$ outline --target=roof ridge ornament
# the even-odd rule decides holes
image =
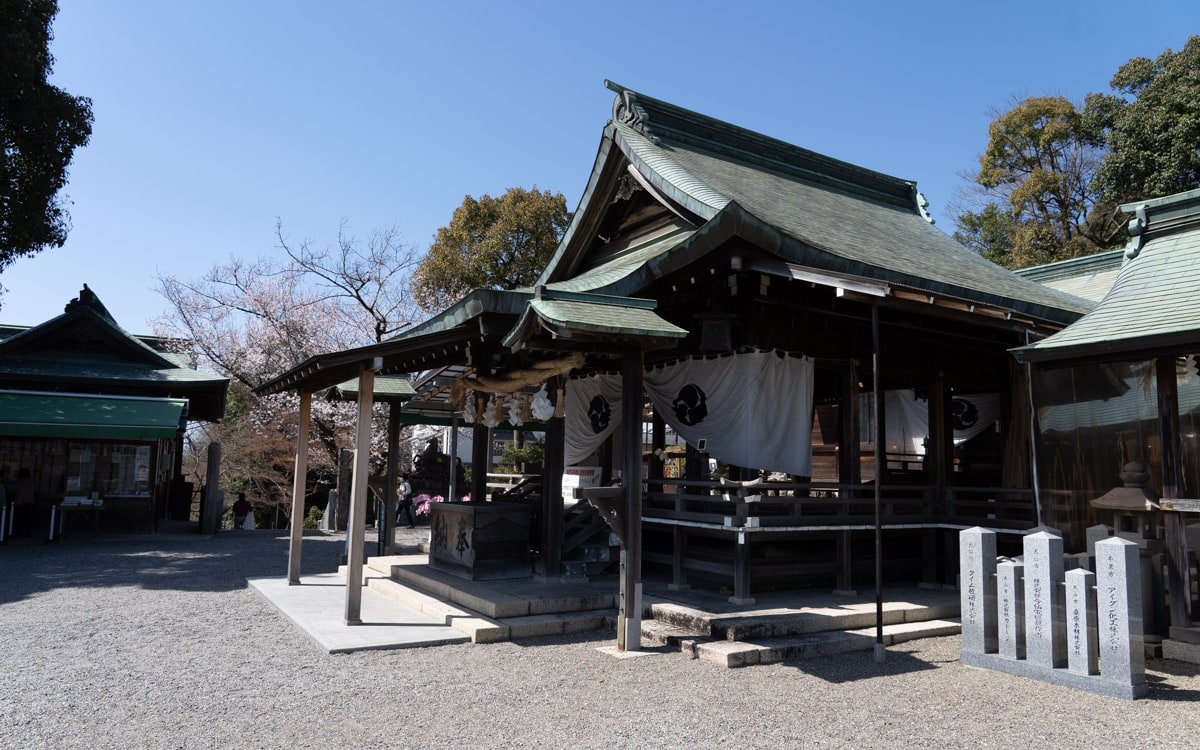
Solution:
[[[936,221],[927,210],[930,204],[927,198],[919,191],[915,191],[915,201],[917,210],[921,217],[927,221],[930,225],[935,225]]]
[[[64,308],[64,313],[68,312],[77,307],[84,307],[89,308],[115,324],[115,320],[96,294],[84,283],[78,296],[67,303]]]
[[[614,120],[625,124],[648,138],[652,138],[647,127],[648,116],[644,110],[637,101],[635,93],[626,89],[617,92],[614,99],[612,116]]]
[[[1148,204],[1141,204],[1134,211],[1134,217],[1128,222],[1127,231],[1132,238],[1129,244],[1125,249],[1125,257],[1127,261],[1136,258],[1140,252],[1145,242],[1145,234],[1148,224],[1147,212]]]

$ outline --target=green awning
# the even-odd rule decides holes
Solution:
[[[183,422],[183,413],[188,401],[184,399],[148,398],[21,391],[0,391],[0,436],[146,440],[175,438]]]

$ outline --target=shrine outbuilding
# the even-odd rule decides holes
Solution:
[[[94,292],[85,285],[77,298],[70,301],[62,314],[35,327],[0,325],[0,466],[11,483],[26,472],[34,490],[33,509],[7,507],[5,535],[14,533],[13,515],[20,524],[28,514],[31,535],[54,540],[75,521],[91,531],[153,531],[168,514],[187,518],[192,502],[192,490],[184,481],[181,464],[184,433],[190,421],[218,421],[224,413],[227,379],[195,370],[169,341],[151,336],[135,336],[120,327]]]

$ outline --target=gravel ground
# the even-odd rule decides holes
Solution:
[[[998,748],[1021,747],[1098,748],[1200,747],[1200,667],[1166,661],[1149,662],[1150,698],[1133,702],[1113,700],[1011,676],[961,667],[958,637],[923,640],[892,648],[882,669],[868,652],[730,670],[670,652],[619,661],[596,650],[614,643],[613,633],[601,632],[488,645],[463,645],[331,656],[320,651],[244,582],[247,577],[286,575],[287,538],[275,531],[225,532],[217,538],[152,536],[132,541],[10,545],[0,548],[0,748],[707,748]],[[332,572],[344,543],[338,535],[305,536],[304,572]]]

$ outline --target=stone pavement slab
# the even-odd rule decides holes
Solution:
[[[361,610],[362,624],[346,625],[344,620],[346,591],[346,577],[336,574],[301,576],[301,585],[288,585],[286,577],[247,579],[248,586],[263,596],[314,642],[329,653],[347,653],[355,651],[420,647],[470,642],[469,636],[433,618],[366,587],[362,589]]]

